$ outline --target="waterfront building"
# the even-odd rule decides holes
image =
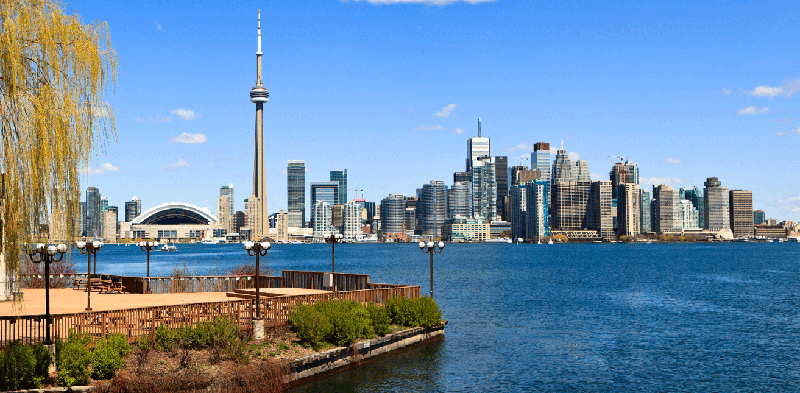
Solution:
[[[287,212],[281,210],[277,213],[273,213],[270,217],[270,224],[271,228],[270,233],[271,237],[276,241],[284,242],[288,240],[289,230],[289,216]],[[221,236],[215,233],[214,237],[225,237],[226,235]]]
[[[520,219],[524,218],[524,236],[517,236],[530,239],[538,239],[550,235],[550,226],[549,215],[550,205],[549,201],[550,195],[550,182],[542,179],[536,179],[519,186],[520,195],[519,200],[525,204],[525,210]],[[524,189],[524,196],[521,194]]]
[[[511,227],[512,239],[526,238],[526,224],[526,212],[527,208],[526,201],[526,184],[517,184],[512,185],[509,200],[511,220]]]
[[[380,230],[379,237],[382,239],[393,239],[404,238],[405,200],[403,194],[391,194],[386,198],[381,201],[379,210],[380,220]]]
[[[615,207],[612,202],[612,181],[596,181],[591,183],[589,202],[587,208],[587,228],[596,230],[600,235],[603,240],[614,240],[614,227]]]
[[[303,160],[287,160],[287,211],[289,215],[289,226],[299,228],[305,226],[306,217],[305,212],[306,203],[305,172],[305,164]]]
[[[130,222],[125,222],[120,228],[120,237],[138,239],[155,239],[161,242],[175,242],[183,240],[198,240],[211,234],[216,229],[221,228],[218,220],[208,208],[200,208],[185,203],[175,202],[163,204],[147,210]]]
[[[714,231],[730,230],[729,205],[729,191],[727,187],[722,187],[718,178],[710,176],[704,184],[704,218],[706,229]]]
[[[117,229],[118,217],[118,206],[108,206],[103,214],[103,221],[104,223],[103,227],[104,231],[102,237],[104,242],[112,243],[117,241],[118,235]]]
[[[627,167],[628,177],[629,183],[633,183],[634,184],[639,185],[639,171],[638,164],[630,162],[626,160],[625,165]]]
[[[466,172],[472,172],[472,167],[475,160],[484,157],[491,157],[490,144],[490,138],[486,137],[482,137],[481,122],[480,117],[478,120],[478,136],[468,139],[468,152],[466,162]]]
[[[651,206],[652,202],[650,192],[642,189],[640,193],[641,197],[641,202],[640,209],[641,207],[640,222],[640,229],[641,233],[652,232]]]
[[[524,184],[530,181],[537,180],[543,180],[547,181],[550,179],[544,179],[541,174],[540,170],[519,170],[512,174],[512,185]]]
[[[484,241],[490,238],[490,223],[481,218],[463,217],[447,218],[443,225],[442,232],[442,240],[450,242],[479,242]]]
[[[136,217],[141,214],[141,201],[135,196],[133,196],[132,200],[124,203],[125,209],[125,222],[130,222]]]
[[[679,198],[680,218],[682,229],[687,230],[695,230],[700,229],[698,226],[698,210],[694,206],[690,200],[684,199]]]
[[[406,207],[404,217],[404,234],[406,238],[413,237],[415,234],[420,233],[421,230],[418,223],[416,212],[416,207]]]
[[[312,220],[313,236],[316,238],[320,238],[331,234],[334,230],[332,224],[332,205],[325,201],[317,201],[312,207]]]
[[[575,166],[572,171],[573,181],[591,181],[591,175],[589,171],[588,164],[585,160],[579,160],[575,162]]]
[[[258,31],[257,72],[256,85],[250,91],[250,101],[256,105],[255,142],[253,185],[253,192],[249,199],[248,212],[248,227],[252,239],[259,241],[269,233],[268,222],[268,209],[264,162],[265,157],[264,148],[263,121],[263,105],[268,102],[269,94],[262,81],[262,59],[261,44],[260,11],[259,12]]]
[[[730,190],[729,195],[729,212],[730,226],[734,237],[738,238],[752,236],[754,232],[752,193],[752,191],[738,190]]]
[[[232,230],[233,224],[232,215],[234,213],[230,210],[232,206],[230,202],[231,195],[227,194],[222,194],[218,199],[218,215],[217,215],[220,226],[225,229],[226,234],[235,232]]]
[[[586,212],[590,198],[592,182],[573,182],[560,180],[551,184],[553,188],[551,194],[553,198],[550,211],[552,215],[551,228],[561,230],[568,230],[583,229],[588,227]],[[530,209],[528,213],[530,216]]]
[[[538,170],[540,175],[539,179],[541,179],[549,182],[551,180],[550,151],[550,147],[549,143],[541,142],[534,143],[534,151],[531,155],[530,162],[531,160],[531,170]],[[522,180],[517,184],[523,184]],[[527,184],[527,181],[523,182]]]
[[[618,197],[617,192],[620,184],[627,183],[639,185],[638,165],[621,159],[620,162],[614,164],[609,174],[613,189],[612,188],[613,195],[611,196],[615,199]]]
[[[653,188],[654,202],[654,213],[652,217],[653,231],[660,233],[668,233],[681,232],[682,228],[682,224],[680,215],[679,192],[668,185],[660,185]]]
[[[338,190],[336,204],[342,205],[346,203],[348,198],[347,179],[347,170],[346,169],[342,170],[338,170],[330,171],[330,182],[338,182]]]
[[[508,219],[506,211],[507,210],[506,206],[507,198],[509,194],[509,181],[508,160],[508,156],[494,156],[495,164],[495,175],[497,191],[496,200],[497,198],[497,211],[496,216],[504,220]]]
[[[343,212],[344,206],[339,204],[331,206],[331,223],[333,230],[337,233],[341,233],[342,229],[343,221]]]
[[[238,211],[234,214],[233,219],[233,232],[236,233],[240,233],[242,227],[245,227],[246,223],[246,216],[244,212],[242,211]]]
[[[374,227],[373,222],[375,220],[376,216],[376,203],[374,202],[370,202],[366,201],[362,203],[364,208],[366,218],[366,222],[364,223]]]
[[[328,204],[330,208],[335,205],[339,194],[338,192],[339,182],[311,182],[311,200],[312,206],[319,202],[324,202]],[[311,224],[313,229],[313,214],[312,216]]]
[[[767,222],[754,226],[754,235],[758,237],[777,238],[787,238],[790,233],[790,228],[787,227],[774,222],[770,223],[769,220]]]
[[[448,208],[447,217],[451,218],[458,216],[467,217],[471,216],[471,203],[470,182],[456,182],[449,188],[447,201],[448,203]]]
[[[454,183],[462,182],[466,182],[468,183],[472,181],[472,177],[471,172],[455,172],[453,177]]]
[[[234,232],[232,229],[232,217],[235,211],[234,205],[235,201],[234,188],[233,184],[229,184],[228,186],[222,186],[220,189],[220,196],[224,195],[228,197],[228,206],[226,210],[227,215],[224,221],[227,231],[230,233]],[[223,222],[222,218],[218,214],[218,219]]]
[[[554,186],[559,183],[574,182],[572,173],[574,166],[571,161],[566,150],[560,149],[562,150],[557,150],[555,161],[553,162],[551,176],[551,186],[553,186],[553,190],[555,190]]]
[[[355,201],[350,201],[344,205],[343,215],[342,234],[345,239],[351,239],[355,240],[363,237],[362,227],[361,225],[363,208],[361,204]]]
[[[77,235],[80,236],[85,236],[86,214],[87,209],[86,205],[87,206],[85,201],[81,201],[80,204],[80,215],[78,230]]]
[[[632,240],[637,235],[642,232],[642,194],[641,190],[637,184],[627,183],[623,183],[618,186],[617,211],[617,235],[624,236]]]
[[[696,187],[689,187],[685,188],[680,188],[681,198],[691,201],[693,205],[698,211],[698,219],[697,228],[705,228],[705,203],[703,194],[702,190]]]
[[[447,216],[447,191],[443,180],[433,180],[428,184],[423,185],[417,205],[417,218],[420,228],[420,234],[426,237],[433,238],[441,236],[441,228]]]
[[[488,222],[496,220],[497,216],[497,189],[495,171],[495,163],[493,157],[483,157],[472,162],[472,181],[473,217],[481,217]]]
[[[102,234],[101,230],[102,226],[101,222],[102,218],[101,196],[99,190],[94,187],[88,187],[86,193],[86,219],[84,236],[90,239],[95,238],[101,238]]]
[[[764,223],[766,220],[765,212],[762,210],[756,210],[754,211],[753,212],[753,217],[754,225],[758,225]]]

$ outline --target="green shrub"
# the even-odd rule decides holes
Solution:
[[[157,348],[168,351],[173,349],[177,346],[178,342],[179,334],[175,331],[170,328],[166,325],[162,324],[156,329],[155,338]]]
[[[386,307],[393,323],[402,326],[414,326],[431,327],[441,322],[441,313],[435,301],[429,297],[410,299],[402,297],[398,297],[387,300]]]
[[[0,390],[12,390],[32,388],[39,388],[46,377],[48,373],[48,368],[52,360],[50,352],[45,346],[40,343],[33,345],[23,345],[20,341],[16,341],[9,344],[4,351],[0,351]]]
[[[99,341],[94,349],[92,367],[93,371],[92,376],[95,379],[108,379],[112,377],[117,370],[125,367],[124,359],[130,352],[130,346],[125,336],[117,333],[109,333],[105,339]]]
[[[319,303],[315,306],[332,322],[333,330],[326,340],[329,342],[341,346],[346,346],[360,338],[371,338],[374,334],[369,312],[359,303],[355,302],[339,301],[328,301]]]
[[[297,336],[303,343],[316,349],[320,347],[333,332],[333,326],[329,319],[313,305],[298,305],[292,308],[289,317],[289,321]]]
[[[60,347],[57,366],[58,370],[58,376],[57,381],[61,386],[68,387],[76,385],[87,385],[90,374],[89,366],[92,362],[92,354],[89,347],[92,338],[85,334],[73,331],[70,331],[67,339]]]
[[[367,311],[369,312],[372,323],[372,327],[375,333],[380,336],[384,336],[390,332],[391,319],[388,311],[385,307],[369,303],[366,307]]]
[[[440,324],[442,320],[442,316],[437,303],[430,297],[426,296],[412,300],[415,304],[416,302],[417,316],[416,326],[420,326],[428,328]]]
[[[412,305],[411,304],[411,299],[403,297],[390,298],[386,303],[386,308],[389,314],[392,323],[401,326],[413,326],[415,318]]]
[[[222,353],[238,363],[246,362],[248,358],[246,341],[245,343],[239,336],[239,327],[237,322],[231,318],[225,316],[218,317],[206,323],[205,327],[208,335],[208,345],[211,350],[212,362],[220,360]]]

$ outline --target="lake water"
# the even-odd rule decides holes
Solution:
[[[435,254],[434,296],[449,323],[445,339],[298,387],[294,392],[569,391],[615,392],[732,391],[800,391],[800,245],[793,243],[733,244],[568,244],[538,245],[488,244],[448,244],[442,254]],[[337,272],[370,274],[372,282],[420,284],[423,294],[429,293],[428,257],[413,244],[337,245]],[[240,245],[179,245],[176,253],[151,252],[151,275],[169,275],[175,266],[184,266],[194,274],[222,273],[238,263],[254,263]],[[262,262],[274,270],[327,270],[330,266],[330,245],[275,245]],[[144,275],[145,254],[136,247],[106,246],[98,255],[98,273]],[[85,256],[73,256],[78,269],[85,267]]]

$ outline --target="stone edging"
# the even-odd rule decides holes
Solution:
[[[395,351],[402,350],[423,342],[444,338],[444,328],[448,321],[429,328],[417,327],[365,341],[358,342],[349,347],[340,347],[292,361],[287,364],[289,371],[287,378],[287,383],[292,386],[358,365],[363,361],[370,360]]]

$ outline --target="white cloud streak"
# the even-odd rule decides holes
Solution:
[[[180,108],[181,109],[176,109],[171,111],[171,113],[186,121],[190,121],[199,117],[194,111],[188,109]]]
[[[154,20],[155,26],[157,31],[158,30],[162,30],[162,27],[160,23],[156,20]]]
[[[507,152],[518,151],[516,150],[523,151],[531,151],[531,153],[534,149],[533,145],[529,145],[529,144],[522,142],[524,143],[520,143],[515,146],[508,145],[510,146],[506,149]]]
[[[797,129],[791,132],[780,131],[775,134],[779,136],[794,135],[800,135],[800,127],[797,128]]]
[[[683,163],[682,160],[675,158],[667,158],[666,161],[667,163],[674,164],[681,164]]]
[[[458,128],[457,127],[454,131],[455,134],[462,134],[464,133],[464,129]]]
[[[569,152],[568,155],[569,159],[573,161],[577,161],[582,159],[582,157],[579,153],[575,152]]]
[[[197,134],[185,133],[185,132],[180,135],[171,138],[171,142],[175,143],[188,144],[198,144],[207,142],[207,137],[203,134],[199,133]]]
[[[427,131],[438,130],[442,130],[445,128],[441,125],[422,125],[424,126],[420,126],[413,129],[415,131]]]
[[[457,104],[449,104],[440,111],[435,113],[435,116],[443,118],[448,118],[452,111],[456,108]]]
[[[89,174],[104,174],[110,172],[115,172],[119,170],[119,167],[110,163],[105,163],[96,168],[85,168],[83,172]]]
[[[769,109],[770,108],[766,107],[759,108],[755,106],[748,106],[750,107],[743,108],[738,111],[738,115],[740,116],[751,115],[756,115],[769,113]]]
[[[182,158],[177,161],[178,162],[166,164],[163,168],[166,171],[173,171],[178,170],[183,167],[189,167],[189,164]]]
[[[675,177],[673,178],[659,178],[654,177],[650,178],[644,178],[640,179],[640,183],[645,184],[660,185],[664,184],[667,185],[674,183],[684,183],[681,179]]]
[[[800,91],[800,79],[786,80],[781,86],[774,86],[762,85],[758,86],[748,93],[751,95],[757,97],[772,97],[781,96],[790,97],[799,91]]]

